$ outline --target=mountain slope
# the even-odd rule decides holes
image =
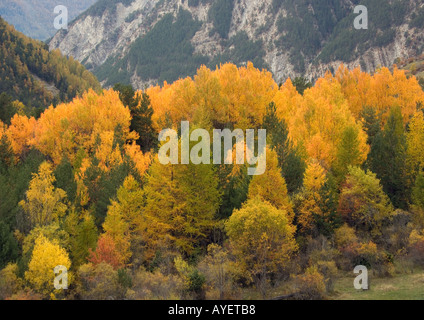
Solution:
[[[76,60],[62,56],[58,49],[49,53],[47,45],[39,41],[28,38],[16,30],[0,17],[0,93],[5,93],[13,98],[20,101],[29,107],[46,107],[53,103],[61,101],[68,101],[77,95],[85,91],[89,88],[100,89],[100,85],[95,77],[88,71]]]
[[[222,62],[231,62],[241,65],[252,60],[257,68],[265,67],[272,71],[276,80],[281,81],[290,76],[305,75],[314,79],[329,69],[336,67],[342,62],[350,66],[360,65],[365,71],[373,71],[379,66],[391,66],[396,59],[420,54],[423,50],[424,8],[422,1],[404,0],[192,0],[99,0],[96,4],[76,19],[67,31],[59,31],[49,43],[51,49],[57,48],[81,61],[98,76],[104,85],[109,86],[116,82],[130,82],[138,88],[151,83],[174,80],[179,77],[193,75],[196,68],[203,64],[213,67]],[[357,30],[353,28],[354,15],[353,10],[358,3],[367,6],[369,13],[369,30]]]
[[[68,8],[69,20],[70,21],[92,5],[97,0],[45,0],[41,1],[35,0],[27,0],[23,1],[17,0],[0,0],[0,15],[11,24],[14,25],[17,30],[22,32],[29,37],[41,40],[45,40],[53,36],[56,32],[53,25],[54,17],[55,19],[54,8],[58,5],[63,5]]]

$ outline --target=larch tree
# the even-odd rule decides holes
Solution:
[[[289,198],[286,184],[284,178],[282,177],[280,168],[278,165],[278,161],[276,152],[267,148],[267,153],[266,157],[267,165],[265,173],[262,175],[258,175],[254,176],[249,186],[248,199],[252,199],[258,197],[263,201],[267,201],[279,210],[284,210],[291,222],[294,216],[292,205]]]
[[[196,165],[192,164],[184,165],[162,165],[156,160],[151,167],[144,190],[146,195],[146,205],[144,213],[145,224],[144,233],[148,242],[152,241],[157,243],[169,240],[185,254],[192,254],[195,247],[201,245],[215,225],[215,216],[219,207],[221,194],[218,190],[218,178],[213,166],[204,164]]]
[[[117,199],[112,201],[108,209],[107,215],[103,227],[105,233],[113,239],[116,245],[117,250],[121,253],[124,263],[127,263],[132,256],[131,243],[133,248],[136,244],[140,245],[141,237],[140,230],[142,215],[144,204],[144,194],[138,182],[130,175],[125,180],[123,184],[117,191]]]
[[[67,207],[65,202],[66,196],[66,192],[59,188],[54,187],[55,178],[53,174],[53,169],[51,164],[47,162],[44,162],[40,165],[38,173],[33,174],[33,178],[30,182],[28,192],[27,190],[25,200],[23,200],[19,203],[24,211],[29,222],[32,227],[39,225],[39,226],[48,225],[53,221],[57,221],[66,213]]]

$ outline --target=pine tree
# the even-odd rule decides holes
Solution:
[[[306,167],[306,165],[304,161],[289,139],[287,126],[284,120],[279,120],[276,111],[276,107],[275,103],[271,103],[267,108],[267,112],[263,120],[263,127],[267,130],[268,144],[276,151],[278,158],[278,162],[282,172],[282,174],[285,179],[289,193],[292,193],[301,187],[303,181],[303,177]]]
[[[406,167],[406,137],[400,108],[393,108],[390,114],[384,129],[381,133],[377,134],[372,145],[368,160],[369,166],[372,172],[376,173],[382,184],[385,192],[390,198],[395,207],[406,209],[408,201],[408,182]]]

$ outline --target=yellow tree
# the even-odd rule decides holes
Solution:
[[[416,176],[419,170],[424,168],[424,117],[422,111],[417,111],[414,115],[410,122],[409,127],[409,131],[407,134],[407,161],[408,169],[411,170],[411,174],[414,178]]]
[[[277,209],[267,202],[263,202],[259,198],[255,198],[246,202],[240,210],[235,210],[225,225],[230,242],[231,248],[238,261],[240,269],[249,280],[253,280],[264,297],[266,296],[269,275],[281,268],[285,267],[293,254],[297,250],[297,246],[294,236],[296,227],[292,225],[286,211]]]
[[[128,176],[125,180],[123,185],[117,190],[117,200],[113,200],[108,209],[107,215],[103,227],[105,233],[112,238],[116,246],[116,248],[121,254],[124,264],[128,262],[132,255],[131,244],[136,244],[137,241],[140,241],[140,233],[141,217],[144,204],[144,195],[142,190],[137,182],[132,176]]]
[[[34,137],[34,133],[36,121],[33,117],[29,118],[28,117],[15,114],[11,120],[11,124],[8,128],[6,132],[12,148],[15,155],[19,157],[23,154],[28,151],[31,145],[32,141]]]
[[[36,291],[46,296],[47,296],[55,292],[54,283],[55,276],[54,269],[58,266],[64,266],[69,270],[71,266],[71,262],[66,251],[54,242],[50,242],[48,239],[41,235],[36,240],[31,260],[28,266],[28,271],[25,272],[25,278],[33,287]],[[68,278],[68,286],[71,280]]]
[[[157,159],[151,166],[144,191],[146,195],[146,205],[143,216],[143,228],[142,233],[147,246],[147,250],[151,252],[161,244],[169,242],[186,254],[191,254],[195,247],[203,243],[209,233],[215,225],[215,215],[219,207],[221,194],[218,189],[218,179],[213,166],[204,164],[196,165],[192,164],[186,165],[161,165]]]
[[[50,224],[53,221],[58,221],[58,219],[64,215],[67,209],[67,205],[65,204],[66,192],[59,188],[55,188],[53,184],[55,182],[55,178],[53,174],[53,169],[51,164],[47,162],[44,162],[40,165],[38,173],[33,174],[33,178],[30,182],[28,191],[26,193],[26,199],[21,201],[19,204],[23,209],[32,227],[33,226],[41,226]]]
[[[322,187],[326,181],[326,174],[325,170],[319,163],[315,161],[311,161],[307,167],[305,172],[304,179],[304,188],[302,194],[302,198],[299,210],[298,222],[301,226],[303,231],[308,232],[314,229],[314,221],[316,216],[322,216],[322,211],[320,207],[320,204],[322,200],[320,193]]]
[[[267,153],[266,157],[267,165],[265,173],[262,175],[258,175],[254,176],[249,186],[248,199],[252,199],[258,197],[263,201],[267,201],[279,210],[285,210],[291,222],[294,217],[293,209],[288,194],[286,183],[281,174],[280,168],[278,165],[278,160],[276,152],[267,148]]]

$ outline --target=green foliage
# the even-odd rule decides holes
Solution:
[[[365,106],[361,112],[361,116],[363,120],[364,129],[367,134],[368,138],[367,144],[371,146],[373,144],[375,136],[381,131],[381,120],[379,116],[378,116],[375,108],[367,106]]]
[[[18,244],[11,231],[6,223],[0,220],[0,270],[2,269],[10,262],[16,261],[18,257]]]
[[[61,162],[54,171],[54,175],[56,179],[55,183],[55,187],[61,189],[65,191],[67,195],[67,199],[72,203],[74,202],[76,195],[77,189],[77,185],[74,177],[74,173],[72,165],[67,157],[64,157]]]
[[[20,101],[29,107],[41,107],[46,108],[49,104],[72,100],[72,98],[90,88],[100,91],[100,85],[93,75],[89,72],[78,62],[71,57],[70,58],[62,56],[58,50],[49,52],[47,45],[41,42],[33,40],[16,31],[0,17],[0,92],[6,93],[12,97],[12,99]],[[54,84],[55,90],[47,89],[43,82]]]
[[[277,153],[279,165],[281,168],[282,174],[286,182],[288,191],[289,193],[293,193],[300,188],[303,182],[304,173],[306,168],[306,163],[299,153],[293,145],[289,138],[287,126],[284,120],[279,120],[276,113],[276,107],[274,103],[271,103],[267,108],[267,112],[263,120],[263,126],[267,131],[268,143]]]
[[[3,93],[0,94],[0,121],[8,125],[10,125],[10,121],[13,116],[16,112],[16,111],[12,104],[12,97],[7,94],[3,92]]]
[[[245,64],[249,61],[253,63],[255,67],[260,69],[265,68],[269,68],[264,60],[265,52],[262,40],[250,40],[246,32],[242,31],[230,38],[226,43],[226,48],[222,54],[219,54],[208,64],[213,68],[218,65],[228,62],[234,63],[238,66]]]
[[[194,54],[194,49],[190,41],[196,32],[200,29],[201,23],[193,18],[189,12],[181,9],[176,18],[171,14],[166,15],[143,37],[138,39],[132,44],[128,53],[124,58],[118,61],[115,59],[109,59],[96,73],[101,81],[107,78],[107,86],[119,82],[128,84],[130,82],[127,68],[134,70],[141,79],[146,80],[157,79],[161,84],[165,81],[170,82],[174,81],[183,75],[188,76],[194,75],[198,67],[207,63],[208,59],[202,56]]]
[[[13,229],[17,227],[22,230],[25,225],[25,223],[20,213],[21,211],[18,205],[19,201],[23,200],[26,190],[28,189],[29,183],[32,178],[32,174],[37,172],[40,165],[44,160],[44,157],[37,151],[31,150],[25,159],[18,165],[14,166],[10,166],[5,174],[0,174],[0,193],[2,196],[0,203],[0,220],[5,222]]]
[[[144,92],[140,94],[135,92],[131,85],[115,84],[114,89],[119,92],[120,98],[123,104],[129,108],[132,116],[130,130],[138,133],[139,135],[138,143],[143,151],[150,151],[151,149],[156,147],[157,143],[155,137],[155,132],[152,121],[153,109],[151,108],[149,96]]]
[[[348,176],[344,185],[342,186],[338,210],[343,217],[345,221],[358,230],[362,232],[362,236],[377,236],[381,235],[383,225],[388,223],[393,212],[393,208],[388,197],[384,192],[379,180],[374,173],[368,171],[366,172],[357,167],[350,167]]]
[[[313,86],[312,83],[305,78],[303,77],[297,77],[293,80],[293,84],[296,88],[298,92],[299,92],[302,96],[305,90],[310,88]]]
[[[227,39],[230,28],[232,18],[232,14],[234,6],[234,0],[216,0],[213,4],[208,13],[209,17],[209,20],[213,22],[214,27],[213,31],[218,33],[222,39]]]
[[[420,172],[416,178],[415,184],[412,190],[412,200],[415,205],[422,209],[424,209],[424,176],[423,172]]]
[[[226,165],[222,165],[218,167],[217,171],[219,179],[219,187],[218,189],[223,191],[222,196],[222,200],[218,215],[221,219],[230,217],[234,209],[240,209],[242,205],[247,199],[249,185],[251,178],[247,173],[247,167],[244,166],[238,170],[236,174],[232,173],[232,168]]]
[[[395,207],[406,209],[409,197],[406,167],[406,137],[400,108],[393,108],[383,131],[375,136],[368,159],[369,167],[372,171],[376,173],[382,184],[385,192],[390,198]]]

